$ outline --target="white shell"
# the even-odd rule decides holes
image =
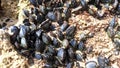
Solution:
[[[26,48],[27,48],[27,43],[25,38],[23,36],[21,39],[21,45],[19,46]]]

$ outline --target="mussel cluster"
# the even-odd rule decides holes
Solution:
[[[115,49],[116,52],[120,51],[120,25],[118,20],[116,16],[114,17],[113,17],[109,24],[109,26],[107,28],[107,33],[109,37],[110,37],[114,44],[114,46],[116,50]]]
[[[85,44],[86,40],[86,38],[90,38],[91,36],[85,34],[81,34],[80,37],[79,41],[77,41],[74,37],[75,32],[76,28],[76,25],[69,25],[68,20],[71,16],[72,13],[75,13],[81,11],[79,10],[84,11],[84,10],[95,16],[99,17],[103,17],[105,13],[106,10],[109,10],[110,12],[114,12],[119,15],[120,11],[120,3],[119,5],[120,0],[29,0],[32,6],[30,9],[31,10],[23,9],[23,15],[25,18],[19,26],[14,26],[16,25],[10,26],[9,30],[10,38],[11,43],[13,44],[16,51],[20,54],[28,58],[30,57],[35,58],[39,60],[44,60],[46,61],[45,68],[55,68],[59,66],[64,66],[68,68],[72,68],[74,66],[74,62],[76,62],[76,66],[79,68],[80,68],[79,62],[78,64],[77,61],[83,61],[85,60],[87,56],[86,56],[91,50],[92,52],[92,47],[88,48],[88,52],[84,51],[86,50]],[[108,33],[111,38],[115,37],[114,38],[114,43],[115,41],[116,45],[120,47],[119,33],[120,29],[118,27],[118,32],[114,32],[115,25],[114,20],[115,22],[115,18],[114,17],[113,22],[111,22],[108,28]],[[91,61],[92,62],[86,63],[86,67],[89,68],[96,68],[96,63]],[[100,64],[101,57],[100,57],[98,61]],[[114,34],[118,33],[117,34],[117,35]],[[103,65],[105,64],[103,63],[102,63]]]

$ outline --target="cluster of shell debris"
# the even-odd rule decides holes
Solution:
[[[76,24],[72,25],[69,24],[69,21],[68,21],[72,14],[73,13],[78,14],[79,12],[86,11],[90,14],[100,19],[104,17],[106,14],[111,12],[111,14],[118,15],[120,14],[120,0],[29,0],[32,7],[29,9],[31,10],[23,9],[22,14],[23,12],[24,19],[21,24],[20,24],[17,26],[13,25],[8,28],[8,32],[10,36],[10,41],[13,45],[14,49],[20,54],[28,58],[34,58],[40,60],[44,60],[45,62],[44,67],[47,68],[55,68],[59,67],[74,68],[74,67],[81,68],[81,64],[77,61],[84,62],[85,62],[85,65],[84,67],[89,68],[98,68],[96,67],[104,68],[108,68],[110,67],[109,58],[110,57],[98,56],[97,61],[90,61],[86,62],[85,61],[87,58],[87,54],[92,52],[93,47],[86,48],[85,43],[87,39],[93,37],[93,35],[92,33],[86,34],[80,34],[79,40],[78,40],[74,37],[76,30]],[[120,49],[119,30],[119,26],[115,26],[118,24],[116,22],[115,24],[116,15],[106,30],[107,31],[109,36],[113,41],[116,45],[116,49],[118,50]],[[1,25],[1,28],[6,29],[3,23],[3,28]]]

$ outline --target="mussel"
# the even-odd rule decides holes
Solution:
[[[45,45],[41,40],[37,38],[35,42],[35,49],[37,52],[41,52],[41,54],[44,50],[46,46]]]
[[[65,49],[61,48],[57,51],[59,52],[57,54],[58,57],[61,61],[65,60],[66,56],[66,52]]]

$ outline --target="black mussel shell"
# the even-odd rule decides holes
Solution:
[[[100,68],[104,68],[105,66],[105,57],[99,56],[98,55],[97,61],[98,59],[98,63]]]
[[[65,49],[61,48],[58,50],[58,51],[57,55],[60,60],[63,61],[66,57],[66,53]]]
[[[31,25],[29,21],[29,19],[24,19],[23,21],[24,25],[29,26]]]
[[[67,68],[73,68],[74,64],[73,62],[69,63],[68,63],[66,67]]]
[[[88,8],[86,0],[80,0],[80,4],[82,5],[83,9],[87,9]]]
[[[29,17],[29,11],[25,9],[23,9],[23,12],[26,17]]]
[[[82,61],[83,60],[83,56],[80,51],[76,51],[75,56],[77,61]]]
[[[116,24],[117,25],[116,21],[116,17],[113,17],[109,24],[109,27],[115,28]]]
[[[56,21],[56,16],[54,12],[48,12],[47,16],[50,20],[55,21]]]
[[[43,33],[42,36],[42,41],[46,44],[50,44],[51,43],[51,39],[47,34]]]
[[[10,35],[14,35],[15,37],[19,34],[19,30],[17,26],[10,26],[9,31]]]
[[[115,48],[120,48],[120,39],[118,38],[114,38],[114,40],[113,40],[115,44]]]
[[[19,36],[21,37],[25,37],[27,33],[27,27],[24,25],[20,25],[20,29]]]
[[[43,55],[43,59],[47,60],[47,62],[53,62],[54,60],[53,54],[49,52],[48,53],[44,53]]]
[[[42,5],[43,0],[36,0],[39,5]]]
[[[111,0],[100,0],[101,3],[109,3],[109,4],[113,1]]]
[[[36,19],[38,24],[42,23],[44,21],[44,17],[42,15],[38,14],[37,15],[37,19]]]
[[[33,11],[34,14],[37,15],[39,14],[39,12],[37,8],[34,8]]]
[[[110,38],[114,38],[115,32],[113,28],[112,27],[108,27],[107,32],[107,33]]]
[[[48,50],[48,52],[53,54],[54,56],[56,53],[56,52],[53,46],[51,45],[49,45]]]
[[[60,46],[60,42],[55,38],[53,38],[53,44],[55,47],[59,47]]]
[[[120,4],[118,4],[117,9],[117,14],[120,14]]]
[[[60,11],[57,10],[54,12],[56,17],[56,21],[58,22],[62,20],[62,16],[60,12]]]
[[[37,7],[37,3],[36,0],[29,0],[31,4],[35,7]]]
[[[68,24],[65,20],[64,22],[61,26],[60,28],[62,32],[63,31],[66,30],[69,25]]]
[[[42,56],[42,55],[38,53],[39,54],[35,53],[34,57],[39,60],[44,58]]]
[[[78,2],[75,0],[71,0],[70,8],[71,7],[72,8],[76,8],[78,6]]]
[[[38,38],[40,38],[42,33],[44,32],[40,29],[38,29],[35,33]]]
[[[20,44],[18,41],[15,41],[14,45],[16,49],[19,49],[17,50],[21,49]]]
[[[50,29],[51,22],[48,20],[44,21],[41,23],[41,28],[47,31]]]
[[[64,20],[68,20],[71,16],[71,9],[69,8],[64,8],[63,12],[64,16],[63,15]]]
[[[31,15],[29,17],[29,21],[34,23],[35,24],[37,22],[35,18],[35,16]]]
[[[56,30],[59,26],[59,24],[55,22],[56,23],[52,22],[50,28],[52,30]]]
[[[28,57],[30,56],[30,51],[28,50],[22,50],[18,51],[19,54],[23,56]]]
[[[75,39],[71,39],[70,41],[70,45],[74,48],[77,48],[77,41]]]
[[[44,50],[46,46],[45,45],[40,39],[36,39],[35,44],[35,49],[37,52],[41,52],[41,54]]]
[[[65,39],[64,38],[64,36],[62,32],[62,31],[58,30],[57,33],[58,38],[61,40]]]
[[[66,30],[66,35],[68,39],[71,38],[75,37],[74,36],[75,31],[76,27],[74,26],[69,26]]]
[[[68,50],[68,54],[71,60],[72,58],[72,61],[75,57],[75,56],[74,52],[72,48],[69,48]]]
[[[78,49],[82,51],[85,49],[85,46],[83,41],[80,41],[78,45]]]

